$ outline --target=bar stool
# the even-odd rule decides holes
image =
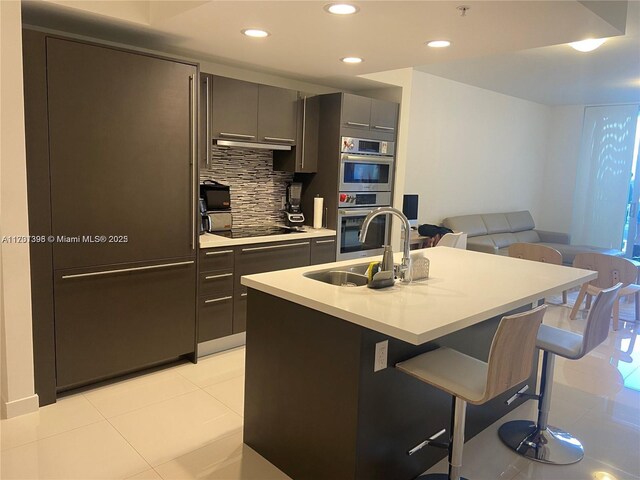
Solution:
[[[608,336],[611,313],[619,290],[622,284],[620,283],[613,287],[603,290],[597,295],[592,308],[589,312],[585,330],[582,335],[542,324],[537,335],[536,346],[544,351],[539,395],[521,395],[530,398],[539,399],[539,409],[537,422],[526,420],[518,420],[507,422],[500,427],[498,433],[502,441],[514,451],[532,460],[550,464],[565,465],[578,462],[584,457],[583,445],[571,434],[548,424],[548,418],[552,391],[554,364],[556,355],[569,359],[578,360],[602,343]]]
[[[449,445],[433,441],[439,434],[433,436],[409,452],[410,455],[424,446],[446,446],[449,451],[449,474],[423,474],[418,479],[445,480],[460,480],[464,437],[466,407],[467,403],[478,405],[488,401],[527,379],[531,373],[537,332],[542,320],[546,306],[543,305],[527,312],[503,317],[494,336],[487,363],[455,350],[444,347],[419,355],[396,365],[399,370],[453,395],[452,420]]]

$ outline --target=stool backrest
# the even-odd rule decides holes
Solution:
[[[503,317],[499,325],[492,342],[489,354],[487,370],[487,382],[483,402],[494,398],[514,386],[528,378],[531,374],[538,330],[543,318],[547,305],[542,305],[534,309],[523,313]]]
[[[618,291],[622,286],[622,282],[610,288],[602,290],[598,293],[590,310],[587,318],[586,325],[583,335],[583,341],[581,351],[577,359],[581,358],[606,340],[608,336],[611,316],[614,303],[617,298]]]
[[[631,284],[635,284],[638,273],[638,268],[628,259],[611,255],[596,253],[577,253],[574,259],[573,267],[596,271],[598,272],[598,277],[589,283],[594,286],[600,288],[609,288],[620,282],[625,286]]]
[[[510,257],[518,258],[552,264],[562,265],[562,254],[557,250],[548,246],[531,243],[514,243],[509,246],[508,252]]]
[[[456,248],[466,248],[466,234],[462,233],[447,233],[438,241],[437,246],[446,246]],[[462,246],[461,240],[464,235],[464,246]]]

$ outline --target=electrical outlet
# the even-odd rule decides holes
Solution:
[[[388,346],[388,340],[376,343],[374,365],[374,372],[376,372],[387,368]]]

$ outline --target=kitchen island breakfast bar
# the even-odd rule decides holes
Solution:
[[[494,332],[503,314],[525,310],[536,300],[594,279],[595,272],[439,246],[416,253],[430,258],[430,278],[379,290],[332,285],[304,275],[321,270],[345,270],[363,261],[354,260],[247,276],[241,282],[249,288],[246,348],[246,372],[244,442],[294,479],[413,479],[447,454],[445,450],[426,446],[409,457],[408,451],[445,427],[449,432],[451,397],[439,390],[414,379],[394,368],[394,364],[445,344],[486,362]],[[537,373],[535,368],[529,379],[482,406],[468,406],[465,438],[473,436],[523,402],[521,398],[508,405],[504,402],[527,384],[529,393],[535,392]]]

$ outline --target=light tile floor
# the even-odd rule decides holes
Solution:
[[[1,421],[1,448],[0,479],[221,479],[278,480],[289,478],[242,442],[242,426],[244,375],[244,347],[203,358],[197,365],[186,364],[60,399],[56,404],[42,408],[36,413]],[[610,333],[607,341],[580,361],[557,360],[550,422],[577,434],[585,446],[586,456],[580,463],[565,467],[549,466],[525,460],[503,446],[497,436],[497,429],[506,419],[535,418],[536,404],[529,401],[465,444],[463,474],[471,480],[515,479],[574,480],[613,480],[640,479],[640,344],[636,324],[622,321],[620,331]],[[557,305],[560,298],[553,297],[544,322],[579,332],[585,319],[568,320],[569,308]],[[633,304],[622,304],[621,319],[633,319]],[[446,464],[443,460],[429,471],[446,472]]]

